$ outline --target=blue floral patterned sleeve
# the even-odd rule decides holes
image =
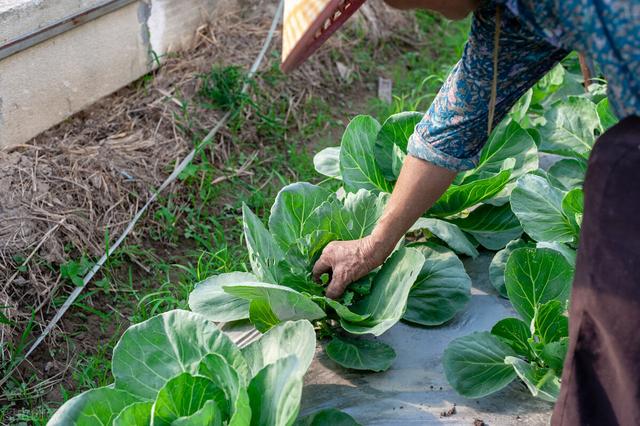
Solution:
[[[488,106],[491,92],[496,9],[498,2],[503,6],[500,40],[497,97],[494,125],[502,119],[517,100],[548,71],[573,49],[578,50],[600,66],[609,82],[609,97],[614,110],[620,118],[640,112],[640,1],[590,0],[566,0],[561,2],[548,0],[488,0],[474,13],[470,35],[462,57],[451,73],[431,106],[409,140],[409,154],[455,171],[471,169],[476,165],[479,153],[487,139]]]
[[[452,170],[461,171],[475,167],[480,151],[487,139],[488,113],[493,71],[493,42],[495,31],[496,5],[489,2],[474,13],[470,34],[461,59],[454,68],[429,109],[409,140],[408,150],[409,154]],[[497,96],[494,123],[498,123],[523,94],[569,52],[555,47],[521,25],[518,19],[506,9],[502,12],[500,40]]]

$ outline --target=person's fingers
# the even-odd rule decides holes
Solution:
[[[331,281],[328,286],[326,292],[326,296],[332,299],[336,299],[340,297],[344,292],[346,288],[349,283],[347,275],[343,270],[338,269],[333,272]]]
[[[319,259],[316,262],[312,270],[313,280],[320,283],[320,278],[324,273],[328,273],[332,271],[332,266],[331,257],[329,253],[323,252]]]

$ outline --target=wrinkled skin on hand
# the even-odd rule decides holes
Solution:
[[[328,272],[331,276],[331,280],[326,291],[327,297],[334,299],[339,298],[350,284],[358,280],[383,263],[387,253],[381,253],[381,251],[376,249],[370,236],[362,239],[349,241],[334,241],[327,245],[313,268],[313,276],[316,281],[320,282],[320,276]]]

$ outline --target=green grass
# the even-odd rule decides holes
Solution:
[[[205,147],[179,177],[179,185],[175,192],[162,196],[152,213],[154,222],[143,230],[149,238],[144,245],[126,244],[118,249],[68,313],[74,323],[81,324],[65,341],[75,355],[70,376],[57,389],[63,400],[92,387],[111,383],[110,358],[113,346],[127,326],[171,309],[187,308],[188,295],[196,284],[214,274],[250,269],[242,236],[241,207],[244,202],[261,217],[266,217],[279,189],[286,184],[297,181],[323,182],[323,178],[313,169],[313,154],[326,146],[339,145],[342,132],[351,118],[358,114],[371,114],[381,121],[393,113],[405,110],[426,110],[450,69],[461,53],[469,22],[452,23],[425,12],[417,12],[418,23],[425,35],[414,50],[390,42],[374,50],[358,28],[346,36],[358,40],[347,59],[334,54],[336,60],[352,62],[357,70],[352,81],[361,89],[341,100],[306,97],[298,117],[289,114],[290,100],[281,89],[287,83],[275,60],[270,68],[258,74],[261,84],[251,84],[247,95],[240,92],[247,79],[241,69],[216,65],[200,77],[201,89],[193,99],[181,99],[184,106],[177,120],[181,130],[197,143],[209,130],[198,127],[196,113],[213,109],[231,111],[240,108],[241,112],[233,115],[229,128],[233,150],[224,166],[211,163],[212,147]],[[13,378],[9,384],[10,398],[0,411],[0,423],[43,425],[57,403],[43,403],[34,377]],[[78,286],[93,260],[77,252],[75,258],[60,267],[66,288]],[[390,78],[394,81],[392,105],[384,103],[375,96],[378,76]],[[89,333],[97,333],[105,338],[93,348],[76,346],[79,338]],[[147,90],[150,76],[137,83],[140,90]],[[53,305],[60,306],[66,297],[60,292]],[[247,136],[245,130],[250,126],[255,133]],[[18,354],[24,347],[15,347],[13,352]],[[243,175],[236,173],[248,164]],[[322,184],[336,186],[335,181]],[[430,45],[427,40],[438,40]],[[278,52],[271,53],[277,59]]]

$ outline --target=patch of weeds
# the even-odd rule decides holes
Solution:
[[[86,274],[93,266],[94,262],[84,255],[83,255],[77,260],[71,260],[67,262],[60,265],[60,274],[62,278],[74,284],[75,286],[79,286],[83,285],[83,279]]]
[[[15,411],[16,407],[12,404],[8,404],[0,406],[0,424],[4,425],[21,426],[45,426],[49,418],[55,410],[47,405],[36,404],[32,407],[24,408]]]
[[[243,86],[248,80],[244,70],[238,66],[224,66],[214,65],[208,73],[200,75],[200,80],[202,85],[198,93],[201,99],[201,105],[206,108],[227,111],[238,109],[244,102],[248,100],[248,96],[242,92]]]

